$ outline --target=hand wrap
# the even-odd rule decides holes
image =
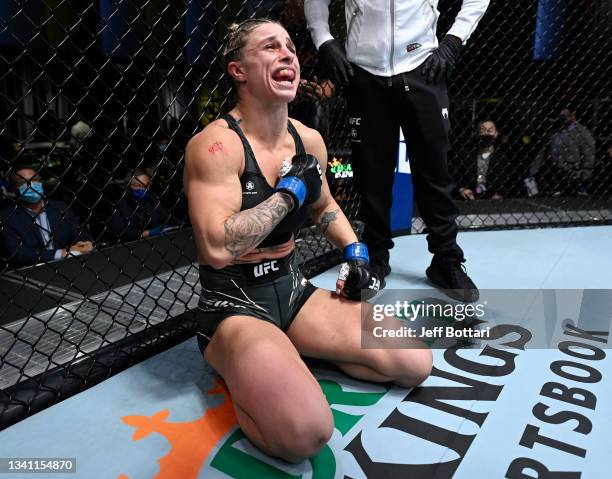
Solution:
[[[363,243],[356,242],[346,246],[343,251],[343,257],[345,262],[341,267],[339,279],[344,280],[344,291],[349,299],[356,300],[366,300],[374,296],[380,288],[380,282],[377,276],[369,267],[369,256],[367,246]]]

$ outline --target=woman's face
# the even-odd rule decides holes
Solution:
[[[244,90],[257,97],[274,103],[279,102],[290,103],[295,97],[300,78],[300,68],[293,43],[285,29],[279,25],[272,23],[264,23],[256,28],[249,34],[246,43],[241,52],[240,59],[229,63],[228,69],[236,81],[246,87],[240,94],[244,94]]]

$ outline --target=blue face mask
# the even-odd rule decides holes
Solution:
[[[132,197],[136,200],[145,201],[149,196],[148,191],[144,189],[131,189],[131,193]]]
[[[19,186],[20,199],[28,203],[34,204],[39,202],[43,200],[44,194],[44,189],[42,183],[38,182],[31,182],[29,186],[27,183],[25,183]]]

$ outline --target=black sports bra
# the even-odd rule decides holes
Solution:
[[[274,188],[268,183],[259,166],[249,143],[238,123],[231,115],[227,114],[222,117],[228,124],[229,128],[236,132],[240,138],[243,145],[245,158],[245,168],[240,178],[242,189],[242,200],[241,211],[252,208],[265,200],[275,193]],[[300,208],[296,211],[289,213],[265,239],[260,243],[260,247],[272,246],[284,243],[297,233],[309,216],[310,206]],[[306,154],[305,149],[298,133],[292,123],[288,120],[288,130],[295,143],[296,154]]]

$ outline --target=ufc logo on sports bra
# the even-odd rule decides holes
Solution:
[[[259,277],[267,274],[272,271],[278,271],[279,269],[278,265],[276,260],[272,261],[258,264],[254,269],[254,276]]]

